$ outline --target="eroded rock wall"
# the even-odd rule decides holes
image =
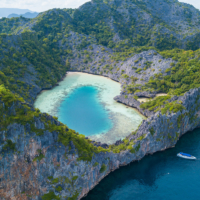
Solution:
[[[200,125],[199,107],[200,103],[200,89],[192,89],[183,96],[179,97],[178,101],[182,101],[183,106],[187,109],[180,112],[163,115],[159,112],[156,113],[143,122],[136,133],[128,137],[129,141],[134,141],[133,146],[136,152],[132,153],[128,150],[117,153],[110,152],[95,154],[91,161],[86,161],[80,160],[76,149],[72,141],[67,148],[62,144],[58,142],[58,136],[57,132],[44,131],[44,134],[40,136],[30,130],[30,125],[15,124],[11,124],[4,130],[0,132],[0,196],[2,200],[19,199],[30,199],[39,200],[45,194],[52,190],[55,195],[61,199],[79,199],[85,195],[107,175],[114,170],[133,161],[142,159],[145,155],[169,148],[174,146],[178,140],[180,136],[187,132],[192,130]],[[3,148],[6,140],[10,140],[16,144],[15,151],[8,151]],[[38,118],[34,118],[34,126],[39,129],[44,129],[44,123]],[[48,115],[48,119],[53,123],[60,123]],[[13,105],[10,111],[13,112],[16,105]]]

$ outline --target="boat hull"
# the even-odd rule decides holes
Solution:
[[[190,157],[179,154],[177,154],[177,156],[185,159],[196,160],[196,157],[192,156]]]

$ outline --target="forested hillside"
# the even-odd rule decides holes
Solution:
[[[1,53],[1,70],[2,76],[7,76],[17,79],[21,82],[21,92],[19,88],[15,88],[18,93],[29,96],[28,88],[22,91],[24,80],[29,76],[37,71],[37,76],[34,75],[34,81],[29,83],[30,87],[38,84],[44,88],[50,87],[60,80],[66,70],[64,67],[66,61],[69,68],[69,59],[77,59],[74,55],[74,46],[68,44],[74,40],[70,37],[71,31],[77,33],[79,42],[75,46],[77,52],[80,52],[92,44],[100,45],[109,48],[115,61],[125,60],[137,53],[150,49],[154,49],[160,52],[177,48],[192,50],[198,49],[200,44],[199,38],[200,20],[200,12],[192,6],[173,0],[153,1],[143,0],[145,1],[129,0],[124,1],[112,0],[93,0],[76,9],[55,9],[42,13],[37,17],[31,20],[22,17],[9,19],[4,18],[0,20],[1,43],[0,49]],[[167,58],[172,57],[177,57],[177,51],[160,53],[167,56]],[[16,85],[16,81],[8,79],[6,85]],[[163,91],[167,92],[163,85]]]
[[[36,18],[32,20],[28,20],[27,24],[21,23],[15,24],[7,19],[7,23],[10,27],[10,30],[6,28],[4,23],[5,19],[1,20],[2,27],[0,32],[8,33],[12,30],[13,33],[19,32],[18,27],[22,27],[21,31],[27,29],[38,32],[40,36],[48,36],[48,39],[52,40],[57,36],[65,34],[71,30],[88,35],[93,35],[98,41],[98,43],[111,48],[116,47],[116,43],[128,40],[128,45],[141,46],[154,46],[161,50],[171,49],[176,47],[190,49],[197,49],[199,46],[196,40],[198,36],[200,25],[200,11],[190,5],[178,2],[178,0],[169,0],[155,1],[143,0],[145,1],[131,0],[122,1],[114,0],[94,0],[85,4],[78,9],[65,9],[61,10],[57,9],[51,10],[41,14]],[[11,29],[13,28],[10,24],[14,24],[15,29]]]
[[[22,17],[9,19],[5,18],[0,19],[0,157],[0,169],[3,173],[0,180],[0,196],[5,200],[14,198],[21,199],[41,199],[45,200],[64,199],[74,200],[82,197],[103,178],[106,174],[122,165],[141,158],[147,153],[152,153],[161,149],[174,145],[180,136],[187,131],[197,127],[199,123],[199,96],[200,78],[200,11],[189,5],[172,0],[93,0],[76,9],[53,9],[39,14],[36,18],[28,19]],[[33,102],[42,89],[49,89],[56,85],[65,75],[67,70],[86,72],[106,76],[121,83],[123,92],[115,99],[120,102],[136,108],[148,118],[136,132],[130,132],[130,136],[109,146],[93,142],[62,124],[54,117],[42,113],[38,110],[33,108]],[[141,97],[146,97],[150,100],[142,104],[137,100]],[[143,148],[147,142],[151,144],[149,152]],[[165,127],[165,132],[160,131],[158,125]],[[155,96],[160,93],[165,93],[166,96]],[[176,128],[169,131],[169,125]],[[192,99],[192,106],[187,102]],[[90,171],[94,172],[95,176],[91,175]],[[16,169],[20,171],[16,174]]]

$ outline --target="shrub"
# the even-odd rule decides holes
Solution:
[[[54,178],[56,179],[51,180],[52,185],[53,184],[57,184],[59,182],[59,178]]]
[[[58,192],[60,192],[64,189],[60,186],[58,186],[58,188],[57,186],[55,190]]]
[[[169,68],[164,71],[167,73],[171,71],[171,70]]]
[[[100,173],[104,173],[102,172],[106,171],[107,167],[105,164],[102,164],[100,171]]]
[[[93,167],[99,166],[97,165],[100,163],[96,162],[93,164]]]
[[[155,109],[162,107],[160,106],[164,105],[165,101],[171,98],[171,96],[169,95],[165,96],[163,96],[157,97],[153,100],[146,102],[140,105],[140,108],[145,109],[147,109],[151,111],[157,110]]]
[[[149,130],[152,136],[154,135],[155,131],[153,127],[152,126]]]
[[[49,193],[45,194],[42,196],[42,200],[60,200],[60,197],[55,195],[55,194],[53,191],[49,191]]]
[[[13,143],[12,140],[8,139],[7,141],[6,139],[6,143],[3,147],[3,150],[8,151],[6,150],[11,150],[15,151],[17,149],[15,147],[16,143]]]
[[[161,109],[161,113],[164,114],[166,114],[168,110],[170,113],[174,112],[172,113],[177,113],[179,111],[183,112],[181,111],[185,109],[185,107],[184,106],[180,104],[175,101],[170,103],[165,104],[164,108]]]
[[[139,68],[134,72],[138,73],[142,71],[142,70],[143,69]]]
[[[140,143],[136,146],[135,150],[136,152],[139,151],[140,147]]]
[[[169,63],[171,64],[169,65],[174,67],[175,65],[175,63]]]

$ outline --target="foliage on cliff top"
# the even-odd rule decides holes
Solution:
[[[42,198],[42,200],[60,200],[61,198],[59,196],[55,195],[56,194],[52,191],[47,192],[49,193],[43,195]]]
[[[19,18],[14,17],[12,18],[4,18],[0,19],[0,33],[3,34],[1,33],[6,34],[13,34],[18,28],[18,27],[22,26],[31,20],[23,17],[19,17]]]
[[[200,12],[193,7],[176,1],[168,1],[164,0],[156,1],[148,1],[126,0],[127,1],[94,0],[94,1],[86,3],[78,9],[53,9],[40,14],[39,16],[31,20],[26,20],[22,18],[2,19],[0,22],[0,33],[17,33],[21,31],[28,30],[36,31],[41,40],[49,41],[51,44],[56,43],[59,39],[63,39],[63,36],[68,34],[70,30],[74,31],[81,34],[91,35],[95,37],[99,44],[118,50],[119,46],[118,42],[125,40],[127,43],[124,47],[128,45],[133,46],[153,46],[161,50],[170,49],[177,47],[181,48],[183,43],[185,43],[187,49],[195,49],[199,48],[197,44],[199,40],[198,33],[200,29]],[[193,35],[195,37],[185,37]],[[163,12],[168,14],[163,15]],[[181,40],[178,36],[181,35]],[[177,12],[174,12],[175,8]]]
[[[117,61],[126,59],[136,53],[152,48],[161,50],[170,49],[183,46],[183,40],[179,40],[176,34],[180,32],[179,28],[168,21],[161,14],[159,18],[154,10],[151,10],[149,5],[158,3],[155,1],[142,2],[144,1],[122,1],[117,3],[116,1],[100,1],[96,0],[85,4],[80,9],[70,10],[53,9],[41,14],[36,18],[31,20],[19,19],[4,19],[0,20],[0,32],[5,33],[0,35],[0,84],[4,84],[6,88],[32,102],[30,95],[36,86],[45,87],[50,87],[56,83],[64,74],[67,68],[61,65],[62,59],[66,59],[69,55],[73,58],[73,53],[67,45],[66,52],[59,48],[60,43],[64,44],[68,39],[70,31],[96,38],[97,43],[114,49],[114,55],[110,58]],[[165,57],[173,57],[177,64],[171,68],[170,75],[164,77],[159,73],[140,89],[162,91],[174,95],[180,95],[192,88],[200,86],[199,71],[199,50],[195,51],[174,50],[159,52]],[[71,140],[78,150],[81,158],[91,159],[94,152],[99,152],[100,150],[92,145],[84,136],[79,135],[72,130],[66,131],[66,126],[62,125],[58,126],[49,122],[44,119],[45,129],[59,132],[59,139],[66,147]],[[189,34],[195,34],[191,31],[195,30],[197,35],[199,27],[198,11],[187,6],[184,8],[176,2],[162,0],[162,6],[154,7],[161,13],[159,9],[167,8],[171,11],[171,6],[176,5],[178,10],[185,14],[178,18],[177,22],[184,18],[188,28],[185,49],[195,49],[199,48],[198,44],[199,38],[195,36],[189,39]],[[33,121],[33,116],[43,118],[41,113],[36,110],[32,110],[28,105],[24,105],[16,110],[16,116],[7,116],[7,121],[3,122],[5,126],[12,122],[27,123]],[[174,103],[168,103],[161,100],[161,102],[165,104],[165,108],[161,106],[160,102],[154,102],[142,105],[144,108],[154,110],[160,108],[164,114],[167,110],[174,111],[183,109],[180,104]],[[110,149],[116,151],[127,149],[127,145],[122,145],[118,148],[110,146]],[[25,32],[17,36],[8,37],[7,34],[21,31]],[[42,134],[43,130],[36,130],[32,124],[32,128],[38,135]],[[78,35],[84,45],[79,46],[86,47],[88,43]],[[13,100],[9,100],[9,94],[7,100],[7,105]],[[193,10],[192,16],[188,15]],[[29,33],[28,30],[35,31]],[[87,36],[81,35],[85,38]]]
[[[0,36],[0,84],[3,84],[13,92],[18,94],[31,103],[33,102],[31,95],[37,86],[45,88],[48,88],[57,83],[65,73],[68,66],[62,65],[61,63],[60,52],[58,49],[58,47],[52,48],[47,47],[39,41],[36,34],[32,33],[25,33],[20,36]]]
[[[7,89],[2,85],[0,85],[0,113],[4,113],[4,115],[0,115],[0,120],[1,122],[0,127],[0,131],[8,127],[8,125],[15,123],[26,125],[30,123],[31,131],[36,133],[38,136],[43,135],[46,130],[51,132],[56,131],[58,135],[58,142],[61,142],[64,146],[69,146],[72,141],[78,152],[79,156],[79,160],[83,160],[90,161],[94,153],[98,153],[104,151],[104,152],[109,151],[100,147],[96,147],[92,144],[90,140],[86,139],[84,135],[81,135],[75,132],[74,130],[68,129],[66,125],[57,122],[52,116],[50,121],[46,114],[39,113],[41,112],[37,109],[34,109],[25,104],[22,104],[23,99],[18,96],[19,95],[14,94]],[[44,130],[36,128],[35,125],[35,118],[39,119],[43,122],[45,126]]]
[[[172,97],[169,95],[165,96],[156,97],[156,98],[152,100],[150,98],[150,100],[146,102],[141,104],[140,107],[140,108],[145,109],[149,109],[147,110],[156,112],[160,110],[162,114],[166,114],[168,112],[172,112],[177,113],[175,112],[181,111],[186,108],[180,104],[182,103],[175,101],[171,102],[167,101]]]
[[[92,157],[93,157],[94,153],[113,151],[114,153],[118,153],[125,150],[131,150],[131,152],[136,152],[132,146],[135,144],[131,141],[130,143],[126,138],[120,146],[110,145],[109,149],[104,149],[101,147],[97,147],[92,144],[90,140],[86,139],[84,135],[79,134],[73,130],[67,128],[67,126],[61,123],[58,125],[55,119],[50,120],[46,114],[42,114],[38,109],[34,109],[25,104],[22,104],[22,100],[24,103],[24,100],[17,95],[11,92],[2,85],[0,85],[0,112],[5,114],[0,116],[0,120],[1,122],[0,127],[0,131],[5,129],[9,125],[15,123],[24,124],[22,125],[30,124],[31,131],[36,133],[38,136],[43,135],[46,130],[51,132],[56,131],[58,135],[58,142],[60,142],[64,145],[69,147],[71,150],[70,142],[73,142],[77,151],[79,155],[79,160],[91,161]],[[44,130],[36,128],[34,124],[35,118],[39,119],[43,122],[45,126]],[[11,111],[10,109],[13,104],[14,106]],[[2,106],[4,102],[5,106]]]
[[[3,101],[6,106],[10,105],[12,102],[16,102],[18,100],[22,102],[24,102],[23,98],[21,98],[16,94],[11,93],[8,89],[6,89],[4,85],[0,85],[0,97],[2,101]]]
[[[147,110],[152,111],[158,109],[163,105],[165,101],[171,98],[171,96],[170,95],[164,96],[157,97],[154,99],[153,100],[149,99],[150,100],[140,105],[140,108],[145,109],[149,109]]]
[[[186,92],[192,89],[200,87],[200,50],[192,51],[191,50],[187,51],[182,50],[178,49],[173,49],[175,50],[165,51],[161,52],[160,54],[166,58],[171,58],[177,63],[173,65],[172,65],[170,69],[170,75],[164,76],[161,74],[151,78],[144,88],[148,89],[149,88],[160,92],[167,93],[171,95],[182,95]]]

